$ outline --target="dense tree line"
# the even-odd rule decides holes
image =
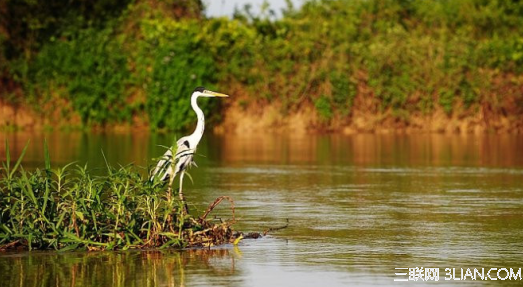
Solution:
[[[523,5],[520,1],[484,0],[432,0],[420,1],[398,0],[334,0],[310,1],[297,9],[289,5],[281,18],[275,20],[268,8],[259,15],[253,15],[248,9],[236,12],[234,18],[205,18],[202,1],[77,0],[71,1],[19,1],[9,0],[0,5],[0,66],[2,98],[34,107],[45,116],[45,104],[65,98],[71,105],[64,113],[78,114],[85,125],[130,122],[135,117],[143,117],[154,128],[184,129],[191,121],[187,95],[197,84],[226,89],[233,87],[247,95],[248,101],[266,103],[278,100],[284,112],[312,104],[324,120],[350,117],[352,111],[359,108],[355,102],[357,96],[371,98],[375,103],[373,112],[391,111],[393,116],[407,121],[411,113],[429,113],[441,108],[447,113],[472,113],[480,107],[487,107],[491,112],[518,115],[522,115],[523,103],[521,88],[523,84]],[[206,102],[206,109],[217,108]]]

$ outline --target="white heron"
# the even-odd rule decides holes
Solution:
[[[169,192],[171,189],[172,183],[176,175],[180,174],[179,197],[182,202],[184,202],[184,198],[182,188],[184,174],[186,169],[191,166],[196,165],[193,159],[197,146],[203,135],[205,123],[204,122],[204,114],[197,104],[197,97],[228,97],[228,95],[208,90],[203,87],[197,87],[192,94],[191,99],[191,105],[197,116],[197,124],[195,130],[191,135],[185,136],[179,139],[176,144],[177,146],[174,158],[172,153],[173,147],[167,150],[163,156],[159,161],[153,171],[150,179],[152,180],[156,177],[164,181],[169,180]]]

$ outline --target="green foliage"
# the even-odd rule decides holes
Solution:
[[[322,119],[323,120],[329,120],[332,116],[332,111],[331,104],[329,100],[326,96],[321,96],[321,97],[317,99],[314,103],[315,106],[318,113]]]
[[[125,88],[129,73],[126,56],[121,49],[122,39],[117,37],[112,29],[108,28],[103,30],[91,29],[81,30],[78,34],[66,41],[60,40],[52,41],[44,46],[33,61],[26,77],[29,78],[27,90],[34,89],[30,94],[35,95],[43,95],[45,100],[51,98],[53,93],[65,88],[65,92],[62,96],[71,101],[74,108],[78,113],[84,124],[128,121],[131,117],[131,112],[126,104],[126,92]]]
[[[451,114],[453,108],[455,91],[453,90],[442,90],[440,93],[439,99],[439,103],[447,114]]]
[[[516,1],[452,0],[405,1],[397,0],[326,0],[308,1],[298,10],[289,3],[281,19],[275,19],[267,6],[261,15],[253,15],[248,8],[235,13],[234,19],[206,19],[202,16],[201,1],[161,1],[152,3],[98,0],[91,6],[82,9],[75,0],[63,9],[71,12],[51,23],[45,8],[32,27],[26,20],[12,23],[40,35],[33,40],[35,45],[0,36],[1,52],[8,63],[0,67],[9,78],[23,87],[25,99],[37,107],[54,97],[67,99],[86,125],[130,121],[134,116],[147,117],[151,127],[175,130],[189,128],[194,121],[188,98],[193,88],[200,85],[225,91],[232,85],[239,87],[254,100],[280,101],[286,109],[298,108],[304,103],[313,103],[322,118],[349,115],[359,90],[373,96],[381,105],[381,110],[429,113],[438,107],[451,114],[456,107],[473,108],[494,95],[491,90],[493,86],[513,86],[509,76],[523,72],[523,4]],[[8,9],[29,9],[44,4],[31,1],[9,2]],[[216,100],[201,100],[200,104],[212,118],[212,110],[218,108]],[[97,7],[105,7],[103,3],[111,3],[118,6],[117,12],[104,14]],[[72,23],[73,15],[82,19],[81,24],[64,27],[63,23]],[[94,9],[91,17],[85,9]],[[56,24],[62,28],[54,31]],[[13,53],[15,45],[19,53]]]
[[[147,86],[146,90],[147,94],[146,108],[152,127],[161,128],[179,129],[187,126],[195,121],[190,102],[190,96],[195,87],[205,85],[210,88],[209,83],[216,83],[216,68],[213,58],[208,52],[208,47],[206,42],[199,38],[199,31],[197,23],[190,22],[181,24],[171,20],[154,19],[146,22],[142,25],[143,33],[146,37],[139,47],[140,53],[143,57],[138,64],[138,69],[149,70],[143,80]],[[215,102],[202,99],[198,104],[204,111]]]
[[[5,30],[10,39],[6,46],[5,57],[10,60],[21,57],[28,61],[32,56],[32,53],[38,50],[49,41],[63,35],[74,35],[79,31],[87,27],[93,27],[102,28],[113,19],[118,17],[127,7],[133,0],[94,0],[90,1],[78,0],[65,1],[57,0],[6,0],[4,4],[0,4],[0,18],[3,19],[0,30]]]
[[[80,248],[97,249],[124,249],[133,248],[201,246],[207,244],[221,244],[228,241],[233,234],[229,223],[213,224],[203,218],[195,219],[183,211],[183,203],[164,191],[168,188],[165,183],[158,180],[149,180],[147,175],[133,166],[126,166],[115,168],[107,165],[107,175],[95,176],[86,167],[67,165],[61,168],[52,169],[46,142],[44,146],[45,168],[29,172],[24,170],[20,164],[27,148],[27,144],[14,166],[10,165],[9,147],[6,141],[6,161],[0,171],[0,250],[13,246],[24,246],[30,249],[59,249],[64,250]],[[218,230],[219,236],[214,236],[212,232],[195,236],[194,232],[204,230]]]
[[[130,167],[122,167],[118,169],[109,168],[108,176],[98,177],[91,175],[85,167],[72,168],[71,165],[56,169],[50,169],[50,164],[46,159],[46,168],[42,170],[38,169],[34,172],[28,172],[22,169],[16,170],[18,163],[11,171],[8,162],[4,166],[4,175],[0,180],[0,245],[21,240],[30,248],[41,249],[53,248],[60,249],[70,247],[75,248],[80,246],[110,249],[146,245],[148,240],[158,239],[159,233],[169,229],[170,225],[177,226],[175,221],[184,220],[177,212],[178,202],[164,198],[166,193],[159,190],[161,186],[150,183]],[[182,241],[177,241],[175,245],[181,248]]]
[[[364,1],[325,0],[321,1],[307,1],[299,11],[290,9],[281,20],[271,21],[246,13],[235,16],[256,29],[256,46],[251,53],[255,59],[253,66],[245,69],[246,78],[251,77],[259,80],[248,83],[251,90],[279,96],[283,102],[298,105],[307,98],[314,102],[317,109],[325,116],[328,102],[332,113],[349,114],[358,86],[369,88],[381,104],[382,110],[431,112],[438,105],[451,114],[457,103],[462,103],[465,108],[478,104],[489,92],[492,73],[488,69],[494,69],[503,73],[517,73],[521,71],[521,46],[523,18],[517,16],[523,5],[512,2],[471,0],[461,1]]]
[[[356,97],[357,89],[356,85],[349,77],[348,73],[332,72],[329,79],[332,86],[332,96],[335,107],[339,110],[342,115],[347,115],[351,108],[353,104],[354,98]]]

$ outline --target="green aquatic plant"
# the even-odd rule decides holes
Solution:
[[[0,172],[0,250],[19,247],[31,249],[49,249],[66,250],[73,249],[104,250],[157,247],[164,248],[169,247],[182,248],[190,246],[211,246],[234,241],[240,235],[231,229],[234,219],[234,212],[232,221],[215,223],[205,219],[214,206],[213,204],[203,216],[196,217],[183,213],[183,203],[166,193],[166,184],[159,180],[149,180],[147,170],[133,165],[114,167],[107,164],[107,173],[103,175],[93,175],[87,167],[72,163],[60,168],[52,168],[47,143],[44,144],[45,163],[44,168],[31,171],[24,170],[21,163],[28,145],[26,145],[15,164],[11,167],[11,154],[6,140],[6,159]]]

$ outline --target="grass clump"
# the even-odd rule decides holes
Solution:
[[[138,169],[132,165],[115,168],[107,165],[107,175],[99,176],[94,175],[84,166],[70,164],[60,168],[51,168],[47,144],[44,145],[45,168],[29,172],[23,169],[21,162],[27,148],[27,144],[15,164],[11,166],[9,147],[6,140],[6,161],[0,171],[0,250],[16,248],[69,250],[74,249],[103,250],[138,248],[181,248],[198,246],[207,247],[232,242],[240,235],[230,228],[234,221],[234,205],[232,221],[216,223],[206,220],[207,216],[222,198],[213,203],[202,217],[193,217],[183,212],[183,203],[165,192],[167,188],[163,182],[150,180]]]

